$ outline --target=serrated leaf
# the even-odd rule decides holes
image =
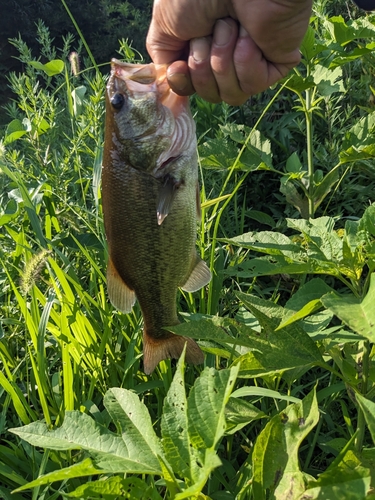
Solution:
[[[375,288],[375,274],[371,274],[370,286],[365,298],[361,301],[353,295],[340,295],[335,292],[328,293],[321,299],[324,306],[337,316],[344,323],[349,326],[352,330],[375,343],[375,310],[374,306]]]
[[[342,81],[342,69],[339,67],[332,69],[316,64],[313,69],[312,76],[313,74],[314,81],[317,86],[320,95],[327,97],[331,95],[336,92],[344,92],[345,90]]]
[[[319,421],[319,413],[315,391],[313,389],[301,402],[289,406],[283,411],[271,419],[257,438],[252,456],[253,464],[253,495],[257,500],[299,498],[299,495],[305,491],[306,476],[300,471],[298,455],[299,448],[303,440]]]

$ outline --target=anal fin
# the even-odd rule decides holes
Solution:
[[[124,282],[117,271],[111,259],[109,259],[107,270],[107,288],[109,297],[112,304],[119,310],[124,313],[130,313],[136,300],[135,292],[128,287]]]
[[[197,255],[195,265],[191,273],[186,282],[181,286],[182,290],[189,292],[194,292],[198,290],[204,286],[210,281],[212,276],[210,271],[206,263],[201,259]]]

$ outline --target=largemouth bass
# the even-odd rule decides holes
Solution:
[[[106,90],[106,108],[105,141],[102,175],[102,198],[105,229],[109,250],[109,259],[107,271],[107,286],[110,299],[114,306],[122,312],[129,313],[138,298],[144,321],[143,343],[144,361],[144,370],[148,375],[162,359],[179,358],[186,342],[186,361],[195,364],[203,363],[203,353],[195,341],[171,333],[163,328],[178,324],[176,297],[178,286],[189,293],[198,290],[209,282],[211,274],[204,261],[198,257],[195,246],[197,229],[197,214],[200,208],[196,148],[195,125],[189,109],[188,97],[179,97],[170,89],[166,79],[166,67],[152,64],[140,65],[126,64],[112,59],[111,73]]]

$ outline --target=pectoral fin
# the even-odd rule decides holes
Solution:
[[[198,290],[204,286],[210,281],[212,276],[210,271],[208,267],[204,261],[197,256],[196,257],[196,262],[194,267],[186,283],[181,286],[182,290],[189,292],[193,292]]]
[[[179,181],[169,174],[166,174],[161,180],[162,184],[159,191],[157,202],[157,216],[158,224],[161,225],[166,217],[170,211],[174,199],[177,191],[180,187],[182,185],[182,181]]]
[[[111,259],[109,259],[107,270],[107,288],[109,297],[112,304],[119,310],[124,313],[130,313],[136,300],[136,297],[134,291],[130,290],[124,282],[118,273]]]

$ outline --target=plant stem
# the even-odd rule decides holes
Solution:
[[[364,341],[363,347],[362,368],[362,376],[361,393],[364,397],[367,393],[368,386],[369,368],[369,360],[371,349],[371,345],[370,341]],[[361,408],[358,407],[357,434],[355,441],[355,448],[357,452],[361,452],[363,444],[364,436],[366,427],[366,423],[364,414]]]
[[[219,196],[223,195],[230,179],[232,175],[235,171],[242,155],[246,149],[252,135],[257,128],[259,124],[288,82],[288,78],[279,88],[273,97],[264,109],[254,126],[248,135],[235,160],[228,174],[220,192]],[[246,178],[250,171],[244,173],[243,177],[238,182],[233,190],[218,213],[219,201],[213,208],[212,213],[217,214],[216,216],[211,243],[210,268],[213,273],[214,271],[214,264],[215,258],[217,237],[221,216],[223,212]],[[213,280],[210,281],[207,304],[207,313],[212,314],[211,310],[212,304],[212,296]]]
[[[312,89],[306,89],[305,109],[307,149],[307,155],[308,177],[309,184],[308,187],[308,206],[309,218],[314,218],[315,209],[314,204],[314,175],[313,152],[313,136],[312,113],[311,109],[312,93]]]

